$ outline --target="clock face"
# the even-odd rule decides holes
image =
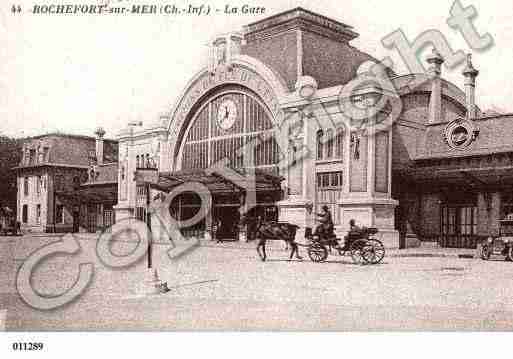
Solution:
[[[466,143],[469,138],[469,134],[467,130],[464,126],[457,126],[452,132],[451,137],[452,141],[456,146],[460,146]]]
[[[237,106],[234,101],[230,99],[225,99],[220,105],[218,109],[217,118],[217,123],[219,127],[223,130],[227,130],[231,128],[234,124],[237,116]]]

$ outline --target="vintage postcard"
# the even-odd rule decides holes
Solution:
[[[0,5],[0,330],[8,332],[73,331],[401,331],[510,331],[513,327],[513,63],[512,7],[499,1],[440,0],[418,3],[407,1],[278,1],[56,0],[11,0]],[[44,341],[10,342],[10,351],[44,351]]]

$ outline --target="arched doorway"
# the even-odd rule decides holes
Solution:
[[[281,187],[275,179],[279,177],[279,165],[281,154],[273,125],[272,116],[265,104],[254,92],[242,86],[228,85],[220,88],[204,98],[190,117],[188,124],[179,143],[178,170],[173,175],[205,182],[213,197],[212,210],[208,219],[182,231],[186,236],[190,234],[196,236],[202,232],[208,231],[213,227],[217,238],[223,240],[239,239],[242,232],[251,227],[257,216],[281,198]],[[250,211],[241,214],[239,210],[244,200],[244,190],[220,178],[217,183],[212,183],[213,179],[205,174],[206,169],[222,166],[226,166],[240,173],[246,173],[250,169],[255,171],[257,206]],[[200,203],[185,198],[176,200],[175,207],[169,210],[176,215],[181,216],[200,208]]]

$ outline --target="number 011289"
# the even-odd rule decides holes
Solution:
[[[38,351],[43,350],[44,344],[40,342],[16,342],[12,343],[12,349],[15,351]]]

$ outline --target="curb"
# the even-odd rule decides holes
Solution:
[[[406,253],[402,254],[392,254],[388,255],[389,257],[404,258],[412,257],[419,258],[450,258],[471,259],[476,258],[476,256],[472,254],[461,254],[453,253],[455,254],[449,253],[451,254],[445,253]]]
[[[0,312],[0,332],[6,331],[6,327],[8,326],[6,324],[7,320],[7,310],[5,309],[1,309]]]

